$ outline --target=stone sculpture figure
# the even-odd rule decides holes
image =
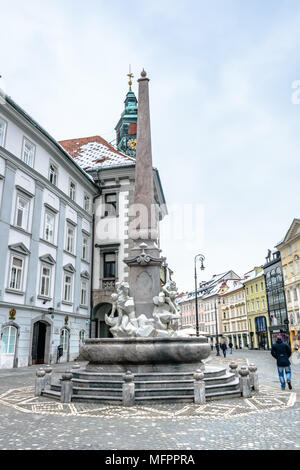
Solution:
[[[110,330],[114,337],[131,337],[136,336],[136,331],[138,324],[135,315],[134,302],[133,298],[129,296],[129,284],[126,282],[116,282],[116,288],[117,292],[111,295],[113,302],[112,310],[110,315],[105,314],[105,321],[107,325],[111,326]],[[118,315],[116,317],[115,315],[116,310]]]
[[[180,313],[180,309],[176,306],[175,301],[177,290],[175,281],[169,280],[162,288],[158,296],[154,297],[153,300],[155,307],[153,313],[154,322],[154,326],[156,331],[156,336],[176,336],[179,327]]]
[[[158,296],[154,297],[153,300],[155,307],[153,313],[153,318],[149,319],[143,314],[136,318],[133,298],[129,294],[129,284],[126,282],[120,282],[116,283],[116,293],[111,295],[113,302],[112,310],[110,315],[105,315],[105,323],[110,326],[110,331],[114,337],[152,337],[175,336],[179,327],[180,311],[176,305],[175,301],[177,290],[175,282],[170,279],[162,288]]]

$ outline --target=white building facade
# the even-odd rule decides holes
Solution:
[[[130,213],[130,205],[133,204],[135,176],[135,158],[131,157],[120,152],[99,136],[79,138],[60,142],[61,144],[77,162],[92,178],[97,184],[101,192],[94,200],[93,266],[91,328],[90,333],[91,338],[112,337],[109,328],[105,322],[105,314],[110,314],[112,307],[112,300],[111,296],[115,291],[116,283],[122,281],[129,281],[129,269],[123,260],[128,256],[132,241],[129,238],[129,225],[132,220]],[[166,205],[158,171],[153,167],[153,174],[155,201],[159,209],[159,218],[161,221],[167,213]]]
[[[38,363],[49,363],[57,361],[58,346],[62,346],[63,354],[59,361],[74,360],[78,355],[81,342],[89,333],[93,225],[92,220],[93,199],[100,192],[91,179],[55,140],[50,136],[11,99],[2,94],[0,105],[0,320],[1,341],[0,346],[0,368],[20,367]]]

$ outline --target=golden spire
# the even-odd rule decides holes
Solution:
[[[126,75],[129,77],[129,81],[128,83],[131,91],[132,81],[132,80],[134,76],[131,72],[131,65],[129,65],[129,74]]]

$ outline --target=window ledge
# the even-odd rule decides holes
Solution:
[[[10,224],[12,225],[10,225],[11,228],[16,230],[22,233],[30,236],[31,238],[32,234],[31,233],[24,229],[15,225]]]
[[[63,250],[65,254],[69,255],[75,258],[76,258],[76,255],[75,254],[70,252],[66,250]]]
[[[88,306],[86,305],[79,305],[80,308],[88,310]]]
[[[89,261],[85,259],[81,258],[81,261],[85,263],[90,264],[90,261]]]
[[[51,301],[52,299],[53,298],[41,295],[37,295],[37,298],[41,300],[44,300]]]
[[[25,296],[25,292],[17,290],[11,288],[7,288],[6,287],[5,292],[14,294],[23,296],[24,294]]]
[[[73,302],[69,302],[69,301],[62,300],[61,303],[65,305],[73,306]]]
[[[56,248],[56,250],[58,246],[51,242],[43,238],[40,238],[40,241],[47,244],[52,247]]]

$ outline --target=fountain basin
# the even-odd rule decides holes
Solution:
[[[80,360],[88,361],[87,370],[95,370],[113,372],[126,371],[128,368],[134,372],[149,371],[156,371],[166,372],[171,370],[178,371],[186,370],[194,371],[201,366],[203,359],[206,359],[210,354],[210,347],[205,337],[189,338],[183,337],[169,338],[112,338],[86,339],[80,351]]]

